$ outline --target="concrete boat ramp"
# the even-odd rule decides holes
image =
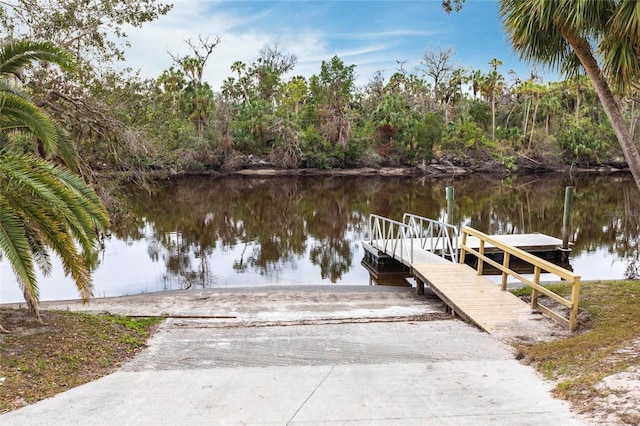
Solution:
[[[587,424],[572,413],[566,403],[552,398],[550,388],[531,368],[518,362],[511,346],[445,313],[442,302],[428,295],[416,295],[412,288],[352,286],[325,287],[275,287],[227,289],[165,293],[97,300],[86,306],[74,301],[44,303],[44,308],[118,313],[128,315],[163,315],[167,318],[144,351],[113,374],[27,407],[0,416],[2,425],[127,425],[506,425]],[[550,327],[560,333],[564,330],[549,320]]]

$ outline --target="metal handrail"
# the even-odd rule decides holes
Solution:
[[[411,230],[407,224],[374,214],[370,214],[369,221],[369,232],[370,244],[374,245],[373,241],[381,241],[382,247],[378,246],[377,248],[382,251],[401,261],[402,261],[406,252],[409,262],[413,263],[413,245],[410,240]]]
[[[448,258],[457,264],[458,260],[458,238],[459,232],[456,226],[432,219],[409,213],[403,214],[403,223],[407,224],[411,230],[412,235],[420,239],[420,248],[427,250],[444,258]]]
[[[455,226],[431,219],[412,214],[404,213],[402,223],[376,214],[370,214],[369,221],[369,241],[372,245],[375,240],[378,249],[401,261],[406,258],[412,264],[414,259],[414,240],[418,239],[418,247],[456,263],[458,262],[458,230]]]

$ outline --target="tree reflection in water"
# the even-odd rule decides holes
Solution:
[[[445,186],[455,186],[455,224],[467,224],[484,232],[498,234],[539,232],[558,237],[561,233],[564,186],[575,185],[572,218],[573,256],[603,249],[628,261],[627,276],[637,278],[640,265],[638,258],[640,210],[638,191],[628,176],[570,177],[562,176],[534,176],[493,180],[467,176],[449,180],[429,180],[424,178],[362,177],[185,178],[159,183],[152,195],[133,187],[128,189],[129,201],[135,218],[116,224],[113,233],[120,240],[146,240],[150,260],[166,264],[165,288],[211,287],[216,285],[216,273],[222,262],[228,262],[236,273],[255,273],[276,280],[285,271],[290,271],[309,263],[319,270],[316,277],[304,277],[311,283],[326,279],[338,284],[345,273],[361,265],[354,255],[368,231],[368,215],[374,212],[400,221],[405,211],[433,218],[445,218]]]

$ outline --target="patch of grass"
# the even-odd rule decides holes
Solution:
[[[158,317],[146,317],[134,318],[122,316],[104,316],[105,320],[111,321],[124,327],[131,330],[135,330],[141,337],[147,337],[149,328],[154,326],[158,324],[162,319]]]
[[[565,297],[571,294],[572,284],[566,283],[555,283],[553,284],[543,284],[543,288],[544,287],[548,289],[557,294],[561,295]],[[526,286],[524,287],[510,290],[511,293],[519,297],[531,296],[532,291],[531,287]]]
[[[630,367],[640,366],[640,281],[595,281],[583,283],[580,298],[580,308],[588,313],[590,324],[589,328],[570,337],[556,341],[532,344],[518,344],[516,348],[524,354],[525,360],[535,366],[546,377],[558,382],[555,392],[557,396],[571,401],[582,406],[589,406],[589,399],[599,395],[595,385],[605,377],[621,372]],[[568,289],[559,288],[559,294]]]
[[[128,330],[132,331],[132,333],[128,333],[121,336],[121,343],[134,347],[143,347],[146,343],[146,339],[149,335],[148,330],[153,329],[162,319],[158,317],[153,317],[133,318],[122,316],[103,316],[105,320],[110,321]]]
[[[0,413],[10,411],[96,379],[112,372],[144,346],[147,339],[161,320],[157,318],[135,319],[117,316],[95,315],[56,311],[41,311],[44,325],[39,323],[27,310],[11,309],[0,309],[0,323],[12,333],[0,335]]]

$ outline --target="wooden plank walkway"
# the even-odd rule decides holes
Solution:
[[[416,289],[420,295],[426,285],[457,315],[466,321],[499,338],[511,341],[525,340],[532,336],[552,336],[559,332],[557,327],[537,310],[533,311],[531,306],[509,292],[501,290],[500,285],[477,273],[477,271],[468,265],[455,263],[436,254],[441,250],[442,240],[422,241],[427,249],[420,248],[420,239],[403,238],[402,240],[389,238],[385,240],[374,240],[362,243],[366,251],[378,257],[384,254],[408,266],[416,280]],[[495,241],[529,252],[555,251],[562,245],[562,240],[543,234],[514,234],[491,236]],[[466,246],[478,250],[481,241],[476,236],[467,236]],[[488,253],[503,251],[489,243],[485,243],[483,252]],[[432,248],[436,253],[427,250]]]
[[[444,264],[413,264],[412,268],[415,278],[423,282],[460,317],[469,322],[473,323],[490,334],[509,335],[517,335],[531,330],[532,320],[540,320],[540,315],[533,314],[529,305],[509,292],[501,290],[497,284],[482,276],[478,276],[476,271],[467,265],[448,262]]]

